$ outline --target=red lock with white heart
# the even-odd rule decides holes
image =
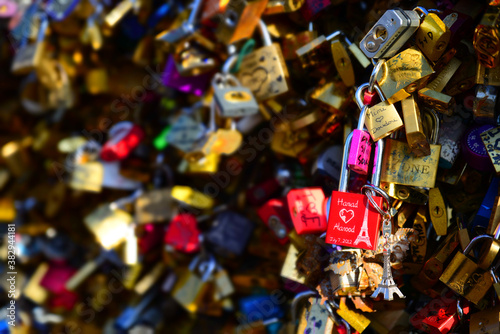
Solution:
[[[339,185],[339,191],[333,191],[331,196],[330,207],[328,218],[328,227],[325,241],[331,244],[373,250],[377,248],[380,230],[381,220],[381,216],[371,203],[366,195],[346,192],[347,190],[349,169],[347,167],[347,158],[352,137],[352,132],[348,137],[344,148],[343,165]],[[380,178],[380,172],[383,147],[383,141],[377,141],[377,152],[374,170],[372,177],[372,184],[378,186]],[[373,202],[381,208],[383,203],[383,197],[372,196]]]

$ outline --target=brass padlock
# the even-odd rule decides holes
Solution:
[[[436,14],[430,13],[421,6],[417,6],[414,10],[422,14],[424,17],[415,35],[416,43],[429,60],[434,62],[439,59],[446,49],[451,37],[451,31]]]
[[[418,91],[418,96],[420,101],[427,107],[434,110],[439,112],[445,115],[451,116],[454,112],[456,105],[455,99],[451,96],[445,94],[428,88],[427,87]]]
[[[17,50],[12,63],[11,69],[12,73],[17,74],[26,74],[30,72],[41,65],[42,56],[44,51],[45,43],[44,41],[46,32],[48,27],[48,20],[45,14],[40,14],[39,18],[40,24],[38,28],[38,35],[36,41],[33,43],[29,44],[26,37],[22,40],[21,44]]]
[[[500,49],[499,28],[498,28],[500,21],[500,7],[496,6],[489,6],[479,24],[475,30],[473,43],[475,48],[478,61],[484,66],[488,68],[494,68],[498,66],[500,61]]]
[[[471,315],[470,320],[470,334],[492,334],[500,332],[500,325],[499,321],[500,315],[500,305],[497,305],[495,308],[479,311]]]
[[[273,44],[265,23],[261,20],[259,24],[260,29],[264,44],[264,46],[244,57],[237,76],[241,83],[252,90],[257,101],[262,101],[286,93],[289,89],[288,79],[289,75],[279,44],[275,43]]]
[[[478,264],[467,256],[474,248],[481,244],[481,241],[488,239],[494,239],[490,236],[484,234],[473,239],[469,245],[466,248],[463,253],[458,252],[452,260],[439,279],[455,292],[477,305],[485,295],[494,282],[490,271],[479,268]]]
[[[381,181],[386,182],[421,187],[433,188],[435,184],[440,154],[441,146],[430,144],[431,154],[424,157],[417,157],[411,151],[410,147],[404,142],[391,139],[386,139],[383,160],[383,165],[381,175]]]
[[[476,89],[476,94],[473,103],[473,117],[475,122],[480,123],[486,123],[495,124],[497,98],[498,96],[497,88],[493,86],[478,85]]]
[[[430,148],[429,143],[423,129],[421,118],[420,111],[413,95],[401,101],[404,123],[407,141],[409,146],[412,151],[417,157],[426,156],[430,154]]]
[[[380,70],[377,75],[376,80],[388,102],[393,103],[400,101],[419,89],[425,87],[427,79],[430,79],[430,75],[434,73],[431,65],[426,59],[422,52],[415,47],[412,47],[405,50],[383,63]]]

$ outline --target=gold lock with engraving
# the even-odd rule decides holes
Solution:
[[[496,6],[488,6],[486,11],[478,26],[476,27],[473,41],[478,61],[484,66],[488,68],[495,68],[499,65],[500,59],[500,38],[499,34],[500,14],[500,7]]]
[[[386,182],[421,187],[433,188],[435,184],[440,154],[441,149],[441,145],[430,145],[430,155],[423,157],[417,157],[411,150],[408,144],[401,141],[390,139],[386,139],[381,176],[381,181]]]
[[[241,84],[251,89],[255,97],[259,101],[263,101],[283,94],[289,91],[289,86],[288,81],[289,75],[288,70],[279,44],[272,42],[265,23],[261,19],[259,26],[264,43],[264,46],[245,56],[242,61],[237,76]]]
[[[464,251],[464,253],[458,252],[440,277],[440,281],[441,281],[458,294],[466,298],[470,301],[477,305],[485,295],[493,283],[493,279],[489,270],[485,270],[480,268],[477,263],[468,257],[468,254],[483,241],[487,239],[492,239],[491,236],[484,235],[474,238]]]
[[[380,70],[377,75],[376,80],[388,102],[391,104],[402,100],[421,88],[425,87],[427,81],[434,72],[431,65],[426,59],[422,52],[417,47],[411,47],[401,52],[383,63]]]
[[[451,37],[451,33],[449,29],[437,15],[433,13],[430,13],[421,6],[417,6],[414,10],[420,13],[423,17],[423,19],[415,34],[415,39],[419,47],[428,59],[434,62],[439,59],[446,49]]]

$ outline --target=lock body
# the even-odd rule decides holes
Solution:
[[[214,90],[214,98],[220,112],[223,117],[243,117],[253,115],[258,113],[259,109],[258,105],[250,89],[242,86],[230,86],[221,88],[217,87]]]
[[[381,220],[381,216],[371,205],[368,200],[367,196],[361,194],[347,193],[333,190],[331,198],[330,210],[328,220],[328,228],[325,241],[332,244],[351,247],[373,250],[377,248]],[[382,205],[382,197],[373,196],[375,202],[380,208]]]
[[[387,10],[377,22],[374,26],[360,42],[360,50],[369,58],[389,58],[395,55],[404,44],[418,28],[420,24],[420,16],[414,11],[397,9]]]
[[[287,195],[288,206],[294,227],[298,234],[321,233],[326,231],[327,223],[324,208],[324,203],[325,197],[321,188],[305,188],[303,189],[292,189]]]
[[[415,39],[419,47],[428,59],[434,62],[439,59],[446,49],[451,37],[451,33],[449,29],[437,15],[433,13],[426,14],[415,35]]]
[[[475,48],[478,61],[484,66],[488,68],[494,68],[498,66],[500,61],[500,38],[499,34],[500,14],[500,8],[495,6],[489,6],[480,23],[476,28],[474,36],[474,48]]]
[[[348,161],[348,167],[357,173],[365,175],[368,174],[369,164],[370,160],[371,148],[372,141],[369,133],[363,130],[354,129],[353,132],[352,142],[349,154]]]
[[[257,101],[261,101],[284,94],[288,91],[288,81],[289,74],[279,44],[275,43],[274,44],[260,48],[245,57],[242,62],[237,76],[242,85],[251,89]]]

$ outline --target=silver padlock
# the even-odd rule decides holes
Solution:
[[[220,114],[223,117],[229,117],[233,118],[242,117],[253,115],[259,112],[259,108],[251,90],[248,88],[241,85],[237,78],[230,74],[218,74],[213,77],[212,83],[214,90],[214,99]]]
[[[384,14],[370,30],[360,42],[360,48],[365,55],[369,58],[389,58],[395,55],[403,45],[416,31],[420,24],[420,18],[417,12],[410,10],[404,10],[396,8],[391,10],[387,10]]]

